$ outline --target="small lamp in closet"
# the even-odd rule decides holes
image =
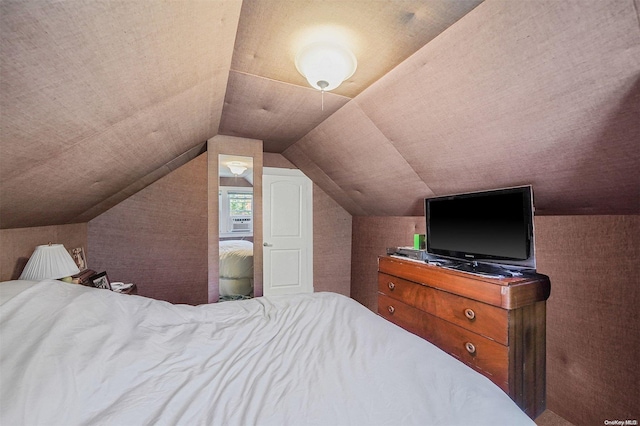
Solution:
[[[72,257],[62,244],[50,244],[37,246],[19,278],[21,280],[26,280],[37,281],[47,279],[61,279],[64,281],[71,282],[71,276],[80,272]]]

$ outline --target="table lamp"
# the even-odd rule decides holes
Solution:
[[[70,255],[62,244],[50,244],[37,246],[19,278],[21,280],[26,280],[37,281],[45,279],[61,279],[81,272]]]

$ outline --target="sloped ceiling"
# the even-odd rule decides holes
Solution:
[[[10,228],[87,221],[199,154],[205,141],[218,133],[264,140],[265,151],[282,153],[353,215],[422,215],[422,197],[530,183],[534,185],[538,214],[640,214],[640,30],[637,0],[564,1],[460,0],[328,1],[314,0],[191,0],[181,1],[28,0],[0,2],[1,65],[0,228]],[[310,88],[294,68],[293,56],[308,32],[322,26],[341,30],[358,59],[358,71],[338,89],[325,95],[323,111],[319,92]]]
[[[0,154],[0,227],[9,228],[86,221],[168,172],[176,158],[192,158],[198,151],[197,147],[218,131],[241,5],[239,1],[192,1],[186,2],[144,1],[62,1],[28,0],[0,2],[1,66],[1,112],[2,142]]]
[[[353,214],[390,215],[424,214],[419,196],[442,195],[532,183],[537,214],[640,214],[640,29],[638,13],[631,1],[504,1],[486,1],[358,96],[283,153],[318,182],[326,182],[327,191]]]

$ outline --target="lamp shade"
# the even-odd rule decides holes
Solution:
[[[62,244],[38,245],[27,263],[19,279],[22,280],[30,280],[34,281],[46,279],[58,279],[70,276],[79,273],[80,271],[70,255]]]
[[[353,75],[357,66],[357,62],[355,57],[351,51],[335,43],[321,42],[317,42],[309,45],[298,52],[295,59],[295,63],[298,70],[307,80],[311,86],[319,90],[328,91],[335,89],[345,80]]]

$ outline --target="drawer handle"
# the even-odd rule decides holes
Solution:
[[[391,315],[392,314],[395,312],[395,308],[394,307],[390,305],[389,307],[388,305],[388,311]]]
[[[464,310],[464,314],[468,320],[474,320],[476,315],[474,311],[472,309],[468,309],[468,308]]]
[[[393,282],[389,282],[388,285],[388,287],[392,292],[395,288],[395,284]]]
[[[473,355],[476,351],[476,349],[475,345],[470,342],[466,342],[468,343],[465,343],[465,348],[469,353]]]

